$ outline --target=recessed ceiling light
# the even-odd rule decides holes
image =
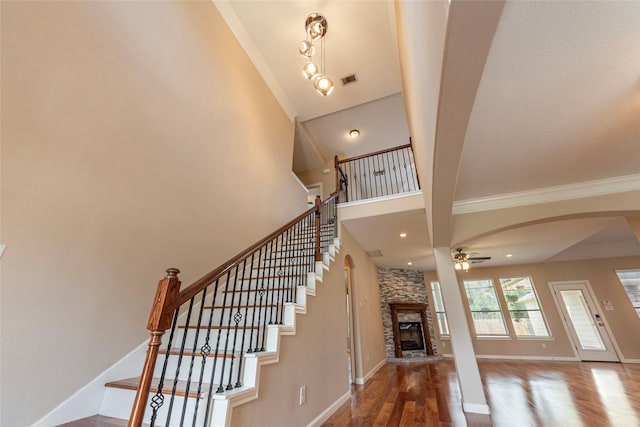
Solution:
[[[407,233],[401,233],[398,235],[402,238],[403,238],[407,237]]]
[[[407,263],[408,266],[412,266],[414,264],[410,261],[408,262]]]
[[[513,257],[513,255],[511,254],[507,254],[506,257],[509,258]]]

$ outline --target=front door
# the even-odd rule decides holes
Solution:
[[[597,306],[592,299],[588,283],[584,282],[576,282],[574,283],[550,283],[555,299],[569,333],[578,353],[579,358],[584,361],[610,361],[615,362],[619,360],[600,312]]]

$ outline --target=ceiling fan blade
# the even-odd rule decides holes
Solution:
[[[474,261],[478,261],[489,260],[492,258],[490,257],[469,257],[468,260]]]

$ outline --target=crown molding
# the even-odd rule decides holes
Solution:
[[[635,174],[578,183],[548,187],[539,189],[464,200],[454,202],[452,212],[455,215],[538,204],[559,201],[592,197],[596,196],[640,190],[640,174]]]
[[[294,107],[292,106],[268,65],[251,40],[245,28],[228,0],[212,0],[215,6],[242,47],[247,55],[253,63],[259,73],[263,78],[274,96],[292,123],[297,115]]]

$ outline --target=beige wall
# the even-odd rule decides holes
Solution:
[[[145,326],[155,286],[168,266],[180,267],[186,285],[305,209],[306,195],[290,174],[294,128],[211,2],[2,2],[2,211],[1,240],[8,245],[2,261],[1,352],[2,426],[23,426],[34,422],[148,337]]]
[[[546,263],[487,268],[473,266],[467,273],[458,273],[460,286],[463,280],[476,279],[492,279],[497,286],[501,277],[515,277],[530,276],[533,281],[552,336],[548,339],[473,339],[476,355],[552,357],[566,358],[575,356],[552,296],[548,282],[560,281],[589,280],[602,314],[606,319],[621,350],[621,357],[628,359],[640,359],[640,342],[637,338],[637,331],[640,327],[640,321],[615,273],[617,269],[640,268],[640,257],[598,259],[583,261]],[[442,340],[437,336],[437,346],[441,353],[450,353],[451,349],[447,339]],[[435,272],[425,272],[426,285],[430,290],[430,282],[437,280]],[[609,299],[614,307],[614,311],[605,311],[602,304],[603,299]],[[467,319],[471,319],[467,306]],[[462,285],[461,294],[466,298]],[[474,326],[469,322],[472,332]]]
[[[350,256],[354,265],[352,270],[354,297],[360,306],[355,313],[357,348],[356,353],[363,355],[362,361],[357,364],[357,377],[362,377],[386,359],[384,346],[377,280],[377,271],[375,266],[344,228],[341,228],[341,250],[336,256],[329,272],[324,271],[323,282],[316,285],[316,296],[307,298],[307,314],[297,316],[297,335],[282,337],[279,363],[262,367],[260,381],[259,399],[233,409],[232,422],[233,426],[302,426],[310,423],[332,404],[349,392],[347,365],[346,335],[347,331],[346,295],[344,285],[344,258]],[[303,384],[307,386],[307,403],[302,406],[297,405],[299,389]]]
[[[297,174],[301,181],[307,186],[319,183],[322,183],[323,191],[322,200],[326,199],[331,194],[336,191],[334,160],[332,159],[327,162],[323,168],[318,170],[303,172]],[[330,170],[327,174],[322,171],[328,169]]]

